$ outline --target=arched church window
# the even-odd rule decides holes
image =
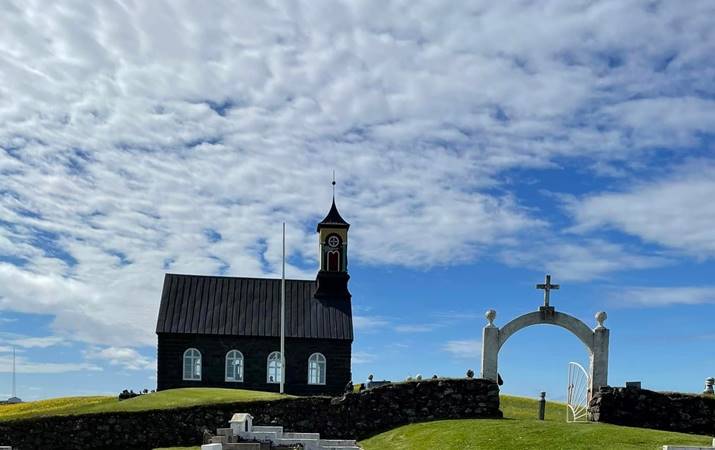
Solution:
[[[328,271],[340,271],[340,254],[338,250],[328,251],[327,258],[327,265]]]
[[[267,383],[280,383],[282,374],[282,367],[281,356],[280,352],[273,352],[268,356],[267,365]]]
[[[237,350],[232,350],[227,353],[226,358],[226,370],[225,381],[232,382],[243,382],[243,372],[244,360],[243,356],[241,352]]]
[[[197,349],[193,348],[189,348],[184,352],[183,359],[183,380],[201,381],[201,353]]]
[[[308,384],[320,385],[324,385],[326,382],[326,358],[321,353],[315,353],[310,356],[309,360],[308,369]]]

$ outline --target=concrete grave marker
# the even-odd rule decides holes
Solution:
[[[229,422],[230,423],[230,427],[235,435],[244,432],[252,432],[252,425],[253,415],[246,413],[235,413]]]

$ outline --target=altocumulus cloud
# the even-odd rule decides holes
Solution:
[[[710,304],[715,303],[715,287],[711,286],[692,286],[676,287],[627,287],[617,292],[612,292],[608,295],[611,302],[614,306],[647,307],[665,307],[673,305],[687,305]]]
[[[715,164],[709,161],[690,161],[655,180],[643,183],[623,192],[609,192],[586,197],[579,201],[571,202],[569,208],[578,224],[573,228],[577,231],[587,231],[602,227],[611,227],[664,247],[693,255],[702,258],[711,258],[715,256],[715,204],[712,200],[715,196]],[[715,118],[711,124],[715,125]]]
[[[143,356],[134,349],[126,347],[109,347],[101,349],[91,349],[87,351],[85,356],[90,359],[103,360],[114,366],[121,366],[129,370],[140,370],[144,369],[149,370],[156,368],[156,361],[153,361]]]
[[[53,327],[60,334],[115,350],[101,356],[118,363],[137,357],[119,349],[154,344],[153,330],[163,271],[253,275],[275,274],[280,261],[280,221],[289,222],[290,277],[311,274],[315,261],[312,227],[329,205],[329,170],[336,169],[340,179],[339,204],[354,226],[352,255],[365,263],[427,267],[484,257],[495,246],[517,249],[527,233],[551,228],[502,185],[504,172],[514,169],[540,169],[575,159],[596,170],[616,161],[644,162],[651,148],[692,146],[709,127],[710,100],[693,98],[712,91],[712,1],[690,1],[687,8],[673,2],[470,2],[445,6],[436,2],[285,3],[153,2],[48,4],[39,0],[5,4],[0,26],[0,308],[30,313],[40,311],[55,316]],[[618,264],[604,269],[585,267],[586,276],[620,268]],[[512,251],[510,261],[529,266],[528,260]],[[399,240],[385,235],[386,229],[401,229]],[[591,221],[616,221],[595,216]]]
[[[453,340],[447,342],[443,347],[443,349],[454,357],[460,359],[472,359],[479,358],[481,354],[481,341],[475,340]]]

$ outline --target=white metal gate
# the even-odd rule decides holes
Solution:
[[[567,422],[583,422],[588,421],[588,408],[589,396],[588,390],[590,385],[590,381],[588,373],[581,365],[575,362],[569,362],[568,367],[567,407]]]

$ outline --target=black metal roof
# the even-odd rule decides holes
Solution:
[[[176,333],[280,337],[280,313],[281,279],[247,278],[166,274],[165,278],[156,330],[157,333]],[[286,280],[286,338],[342,339],[353,340],[351,301],[343,299],[315,299],[316,282],[312,280]]]
[[[326,217],[316,226],[318,231],[324,226],[328,226],[344,228],[348,229],[350,225],[343,219],[339,213],[335,203],[335,200],[333,199],[332,205],[330,210]]]

